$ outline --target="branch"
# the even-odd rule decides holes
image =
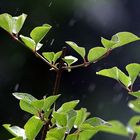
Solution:
[[[97,59],[93,61],[89,62],[85,62],[85,61],[82,63],[77,65],[71,66],[63,66],[63,69],[66,70],[78,68],[83,67],[87,67],[92,64],[97,62],[104,58],[105,58],[110,54],[112,50],[110,48],[104,55]]]
[[[53,95],[56,95],[58,92],[60,84],[60,82],[63,70],[62,67],[64,64],[64,63],[62,59],[65,55],[66,51],[66,50],[65,46],[62,50],[61,60],[60,60],[59,64],[59,68],[58,68],[56,77],[53,91]],[[45,140],[48,130],[49,132],[49,127],[51,124],[51,118],[52,112],[49,116],[49,120],[44,124],[42,132],[41,140]]]
[[[35,55],[46,63],[52,68],[56,71],[58,71],[58,68],[54,65],[50,63],[41,55],[36,51],[32,51]],[[15,36],[14,36],[10,34],[13,39],[24,46],[28,48],[24,43]]]
[[[131,140],[136,140],[137,134],[136,132],[135,132],[132,137]]]
[[[60,85],[60,82],[63,70],[64,60],[63,62],[62,57],[63,59],[66,53],[66,47],[63,47],[62,52],[61,58],[59,63],[59,67],[57,73],[55,82],[53,91],[53,95],[55,95],[59,92],[58,91]]]

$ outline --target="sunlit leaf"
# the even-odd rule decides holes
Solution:
[[[104,76],[115,79],[115,80],[119,81],[124,85],[127,87],[129,87],[131,85],[131,81],[130,78],[119,69],[116,67],[112,67],[114,68],[104,69],[98,72],[95,73],[102,76]]]
[[[58,51],[60,52],[55,53],[53,59],[53,63],[54,63],[61,57],[62,53],[62,51]]]
[[[140,98],[140,91],[137,91],[133,92],[129,92],[129,94],[138,98]]]
[[[25,111],[31,114],[37,115],[38,113],[38,109],[36,108],[32,105],[30,104],[33,102],[29,102],[22,100],[20,100],[20,104],[19,102],[20,106],[20,108]]]
[[[37,50],[36,49],[36,44],[34,40],[28,37],[21,35],[20,36],[21,40],[25,43],[25,45],[33,51]]]
[[[14,95],[13,96],[18,99],[21,100],[28,101],[26,102],[31,102],[37,100],[37,99],[30,94],[26,93],[20,93],[16,92],[12,94]]]
[[[75,43],[71,41],[66,41],[67,44],[71,47],[84,59],[85,57],[85,48],[84,47],[80,47]]]
[[[12,16],[7,13],[3,13],[5,14],[1,14],[0,17],[0,27],[7,31],[7,32],[12,33],[13,21]]]
[[[140,116],[135,116],[133,117],[129,120],[128,125],[127,127],[129,132],[132,133],[137,132],[135,133],[140,134],[140,127],[139,129],[140,125]]]
[[[140,72],[140,64],[134,63],[130,63],[132,64],[128,64],[126,67],[127,72],[128,71],[129,76],[131,79],[132,85],[138,76]]]
[[[13,22],[12,33],[17,34],[21,29],[26,19],[27,15],[26,14],[22,14],[22,15],[15,17],[13,17]]]
[[[95,117],[87,119],[84,123],[86,124],[90,124],[91,126],[95,127],[99,126],[104,125],[110,126],[110,124],[102,119],[97,117]]]
[[[26,14],[23,14],[19,16],[13,17],[9,14],[7,13],[3,13],[5,14],[1,14],[0,17],[0,27],[1,27],[5,30],[11,34],[13,33],[16,34],[20,31],[24,23],[27,16]]]
[[[75,129],[76,128],[80,127],[80,125],[84,122],[87,117],[87,110],[84,108],[79,109],[81,110],[76,111],[77,113],[76,118],[74,124]]]
[[[33,29],[30,34],[31,38],[36,42],[36,44],[42,40],[49,31],[51,28],[52,27],[48,24],[44,24],[43,26],[40,26]]]
[[[108,40],[102,37],[101,40],[101,42],[105,48],[109,49],[116,43],[110,40]]]
[[[137,100],[133,100],[128,103],[128,106],[134,111],[140,113],[140,99],[135,99]]]
[[[34,101],[37,101],[37,99],[31,95],[26,93],[13,93],[13,96],[18,99],[20,100],[20,108],[25,111],[32,114],[37,114],[37,110],[38,111],[31,103]]]
[[[44,44],[38,43],[36,45],[36,51],[38,51],[43,45]]]
[[[55,53],[53,52],[45,52],[41,54],[50,62],[51,64],[54,58]]]
[[[115,34],[112,38],[111,40],[117,44],[113,45],[112,49],[113,47],[113,49],[127,44],[135,41],[140,40],[140,38],[137,36],[129,32],[120,32],[116,34]]]
[[[36,100],[32,102],[31,103],[32,106],[37,109],[41,111],[42,111],[43,109],[44,113],[48,113],[48,112],[53,104],[57,99],[60,95],[59,93],[59,95],[51,96],[48,97],[40,100]]]
[[[12,126],[9,124],[4,124],[3,126],[6,130],[7,129],[8,132],[9,130],[9,134],[10,133],[14,136],[18,137],[22,137],[24,140],[26,137],[24,129],[17,126]]]
[[[48,132],[45,140],[63,140],[65,135],[65,128],[56,128],[52,129],[49,131]]]
[[[76,117],[77,114],[75,110],[72,110],[68,112],[67,120],[67,124],[66,129],[68,130],[65,130],[69,133],[72,128],[73,128]]]
[[[69,66],[76,62],[78,59],[76,57],[72,56],[66,56],[63,58],[63,62],[64,60]]]
[[[66,113],[70,111],[76,107],[76,106],[79,102],[79,100],[75,100],[73,101],[67,102],[62,105],[57,111],[57,112],[62,113]]]
[[[50,109],[50,108],[53,104],[58,98],[59,96],[60,98],[60,94],[58,95],[50,96],[44,99],[44,101],[43,110],[46,111]]]
[[[109,133],[120,135],[124,136],[128,136],[128,133],[126,128],[122,123],[118,121],[112,120],[113,121],[108,121],[108,123],[112,126],[103,128],[102,127],[102,131]]]
[[[80,132],[79,135],[78,140],[88,140],[92,138],[98,131],[99,130],[94,129],[92,130],[85,130]]]
[[[107,51],[107,49],[102,47],[96,47],[91,49],[90,48],[88,55],[88,61],[91,62],[97,61],[99,59],[105,55]]]
[[[63,127],[67,125],[67,114],[63,113],[53,112],[53,117],[56,121],[56,125],[59,127]]]
[[[8,140],[27,140],[22,138],[22,137],[16,137]]]
[[[71,134],[67,136],[66,140],[78,140],[78,134]]]
[[[38,117],[34,116],[30,118],[27,122],[24,127],[26,135],[28,139],[29,140],[34,140],[36,136],[37,136],[43,125],[43,123]]]

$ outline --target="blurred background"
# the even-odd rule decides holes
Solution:
[[[88,52],[89,49],[96,46],[101,46],[100,38],[103,37],[110,39],[111,36],[121,31],[128,31],[140,36],[140,1],[136,0],[132,1],[128,0],[41,0],[37,1],[33,0],[0,0],[0,13],[8,13],[14,16],[17,16],[23,13],[27,13],[28,17],[20,34],[29,36],[30,31],[35,27],[47,23],[53,26],[52,30],[47,35],[43,41],[44,47],[39,51],[52,51],[50,50],[59,51],[64,46],[66,46],[65,41],[70,40],[75,42],[80,46],[84,46]],[[103,77],[97,76],[95,72],[105,68],[117,66],[122,70],[125,71],[125,66],[130,63],[135,62],[140,63],[140,57],[139,53],[140,49],[140,42],[135,42],[115,50],[106,58],[95,64],[83,69],[83,68],[76,69],[69,73],[65,72],[61,82],[60,93],[62,94],[62,98],[58,100],[58,104],[75,99],[80,99],[80,103],[79,107],[86,107],[92,116],[102,117],[105,120],[111,120],[118,119],[126,125],[131,116],[136,114],[127,107],[127,102],[133,98],[128,96],[126,91],[121,88],[116,81]],[[4,30],[0,29],[0,104],[0,126],[4,123],[9,123],[13,125],[18,125],[22,127],[26,121],[30,116],[24,112],[21,111],[18,105],[19,101],[15,99],[12,95],[13,92],[24,92],[29,93],[40,99],[45,95],[51,95],[55,78],[55,72],[49,71],[49,67],[42,61],[34,56],[31,51],[13,40]],[[99,133],[92,139],[101,140],[129,140],[130,138],[122,137],[104,133]],[[0,129],[0,140],[6,140],[11,137],[1,126]],[[67,46],[67,54],[73,53],[73,55],[78,57],[76,53],[71,48]],[[137,81],[135,87],[140,89],[139,81]]]

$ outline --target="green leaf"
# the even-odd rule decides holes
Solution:
[[[17,126],[12,126],[9,124],[4,124],[3,127],[10,133],[14,136],[17,137],[23,137],[21,138],[26,139],[26,137],[24,129],[21,128]]]
[[[94,127],[105,125],[110,126],[110,124],[109,123],[105,121],[100,118],[96,117],[91,118],[88,119],[83,123],[88,124],[89,124]]]
[[[84,47],[80,47],[75,43],[70,41],[66,41],[67,44],[71,47],[84,59],[85,57],[85,48]]]
[[[139,128],[140,124],[139,126],[140,120],[140,116],[135,116],[133,117],[129,120],[128,125],[127,127],[129,132],[132,133],[137,132],[135,133],[140,134],[140,130],[139,132],[140,129]]]
[[[129,92],[129,94],[138,98],[140,98],[140,91],[137,91],[133,92]]]
[[[38,134],[43,126],[43,123],[38,117],[34,116],[30,118],[27,122],[24,127],[26,135],[28,139],[29,140],[34,140],[35,138]]]
[[[102,47],[96,47],[91,49],[90,48],[88,55],[88,61],[91,62],[92,62],[96,61],[102,57],[107,53],[107,49]]]
[[[36,42],[36,44],[42,40],[49,31],[51,28],[52,27],[48,24],[44,24],[43,26],[39,26],[33,29],[30,34],[31,38]]]
[[[129,87],[131,85],[131,81],[129,77],[122,72],[121,70],[116,67],[112,67],[114,68],[106,69],[102,70],[98,72],[95,73],[102,76],[104,76],[115,79],[116,80],[121,82],[124,86]]]
[[[0,16],[0,27],[7,31],[7,32],[12,33],[12,29],[13,23],[12,16],[6,13],[2,14]]]
[[[71,134],[67,136],[66,140],[78,140],[78,134]]]
[[[41,100],[37,100],[31,103],[32,105],[39,109],[43,110],[45,112],[50,110],[50,108],[53,104],[58,98],[60,95],[61,94],[58,95],[50,96]]]
[[[33,101],[37,101],[37,99],[31,95],[26,93],[13,93],[13,96],[18,99],[20,100],[20,108],[25,111],[32,114],[37,114],[38,110],[31,104]]]
[[[38,51],[43,45],[44,44],[38,43],[36,45],[36,51]]]
[[[68,65],[69,66],[76,62],[78,59],[76,57],[72,56],[66,56],[63,58],[63,62],[64,60]]]
[[[79,100],[75,100],[73,101],[67,102],[62,105],[57,111],[57,112],[62,113],[67,113],[75,108],[76,106],[79,102]]]
[[[83,108],[79,109],[81,110],[76,111],[77,113],[76,118],[74,124],[74,128],[79,128],[82,123],[84,122],[87,117],[87,109]]]
[[[113,49],[127,44],[135,41],[140,40],[140,38],[133,34],[129,32],[120,32],[118,33],[113,36],[112,37],[111,41],[115,42],[117,44],[113,45],[112,49],[113,47]]]
[[[126,128],[121,122],[114,120],[110,121],[107,122],[111,125],[110,127],[102,128],[102,131],[109,133],[120,135],[124,136],[128,136],[128,133]]]
[[[94,129],[92,130],[86,130],[82,131],[79,133],[79,137],[78,140],[88,140],[92,138],[98,131],[99,130]]]
[[[135,99],[137,100],[133,100],[128,103],[128,106],[134,111],[140,113],[140,99]]]
[[[75,110],[72,110],[68,112],[68,118],[67,116],[68,120],[67,118],[67,125],[66,127],[67,131],[66,129],[67,133],[69,133],[74,125],[74,124],[76,117],[77,114]]]
[[[9,140],[27,140],[22,138],[22,137],[16,137]]]
[[[21,35],[20,36],[21,40],[25,43],[25,45],[33,51],[37,50],[36,49],[36,45],[35,41],[28,37]]]
[[[131,79],[131,81],[132,85],[138,76],[140,72],[140,64],[134,63],[130,63],[132,64],[128,64],[126,67],[127,72],[128,71],[129,76]]]
[[[140,138],[140,134],[138,134],[136,138],[136,140],[139,140]]]
[[[13,26],[12,33],[16,34],[19,33],[19,32],[21,29],[26,19],[27,15],[25,14],[23,14],[17,17],[13,17],[13,24],[12,22]]]
[[[41,54],[50,62],[51,64],[54,58],[55,53],[53,52],[45,52]]]
[[[109,49],[112,48],[112,46],[116,43],[110,40],[108,40],[102,37],[101,40],[101,42],[105,48]]]
[[[53,112],[53,117],[56,121],[56,125],[59,127],[62,126],[60,127],[65,127],[67,124],[67,114],[55,112]]]
[[[28,101],[26,102],[31,102],[37,100],[37,99],[30,94],[26,93],[20,93],[16,92],[12,94],[14,95],[13,96],[18,99],[21,100]]]
[[[23,101],[25,100],[20,100],[20,104],[19,102],[20,106],[20,108],[25,111],[32,114],[37,115],[38,113],[38,109],[36,108],[32,105],[31,106],[31,102]]]
[[[16,34],[20,31],[24,23],[27,16],[26,14],[23,14],[19,16],[15,17],[13,17],[7,13],[3,13],[5,14],[1,14],[0,17],[0,27],[1,27],[5,30],[11,34],[13,33]]]
[[[65,128],[53,128],[55,129],[50,129],[52,130],[48,131],[47,136],[45,140],[63,140],[65,135]]]
[[[62,53],[62,51],[60,51],[54,54],[53,63],[54,63],[61,57]]]

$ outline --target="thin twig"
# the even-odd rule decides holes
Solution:
[[[110,54],[112,50],[110,48],[104,55],[97,59],[93,61],[89,62],[83,62],[83,63],[72,66],[65,66],[61,67],[65,70],[74,69],[76,68],[87,67],[92,64],[97,62],[102,59],[106,57]]]
[[[135,132],[132,137],[131,140],[136,140],[137,134],[136,132]]]
[[[37,52],[35,52],[35,55],[41,59],[45,62],[56,71],[58,71],[58,68],[54,65],[50,63],[41,55]]]
[[[131,140],[136,140],[137,137],[137,133],[135,131],[134,134],[132,136]],[[136,124],[136,126],[140,126],[140,122],[139,120]]]
[[[46,63],[52,68],[56,71],[58,71],[58,68],[54,65],[50,63],[41,55],[36,51],[32,51],[35,55],[41,59]],[[26,45],[27,44],[25,44],[20,40],[16,37],[10,34],[13,39],[24,46],[28,48]]]
[[[63,62],[62,57],[63,59],[66,53],[66,47],[63,47],[62,52],[62,53],[60,61],[59,66],[57,73],[55,82],[53,91],[53,95],[55,95],[59,92],[58,91],[60,85],[60,82],[63,70],[64,60]]]

